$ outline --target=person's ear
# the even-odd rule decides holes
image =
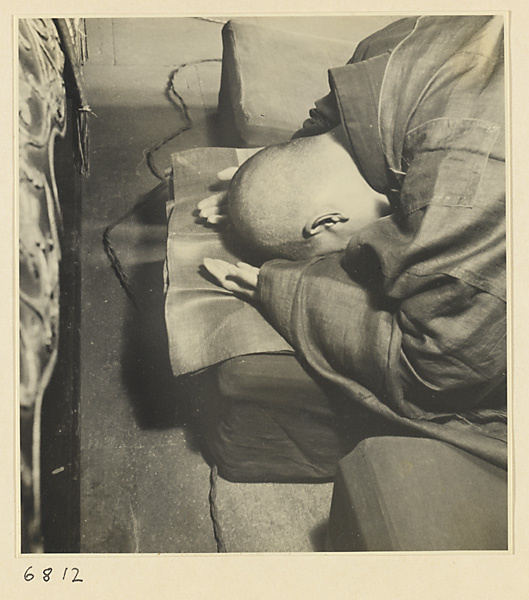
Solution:
[[[309,219],[303,229],[303,236],[307,238],[315,235],[334,226],[338,223],[343,223],[349,221],[349,217],[344,216],[341,212],[329,212]]]

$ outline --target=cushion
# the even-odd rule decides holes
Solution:
[[[191,377],[184,378],[182,394],[189,399],[192,416],[199,427],[198,432],[202,447],[217,466],[221,477],[236,482],[311,482],[330,481],[335,476],[339,460],[349,452],[367,435],[398,434],[397,430],[391,424],[377,420],[357,407],[343,401],[313,378],[293,355],[256,354],[234,358]]]
[[[255,151],[227,148],[198,148],[172,154],[172,199],[168,205],[168,221],[167,252],[165,264],[165,314],[171,364],[175,376],[197,371],[239,355],[267,352],[292,352],[291,347],[268,323],[257,309],[218,286],[200,265],[205,257],[219,258],[232,262],[239,260],[255,262],[227,231],[219,231],[198,221],[196,207],[199,201],[214,192],[219,183],[215,174],[223,169],[240,164]]]
[[[226,143],[236,146],[262,146],[286,141],[300,128],[315,100],[328,93],[329,89],[327,72],[329,68],[345,64],[353,54],[354,44],[346,41],[329,39],[236,21],[230,21],[223,27],[223,57],[219,109],[222,133]]]
[[[334,487],[329,529],[329,547],[336,551],[407,551],[506,550],[508,546],[508,491],[506,471],[444,442],[430,439],[395,437],[378,437],[364,440],[340,462]]]

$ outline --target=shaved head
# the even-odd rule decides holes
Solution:
[[[233,178],[228,193],[228,209],[230,221],[237,233],[244,242],[267,258],[284,258],[298,260],[344,248],[351,229],[356,229],[379,216],[378,207],[372,198],[377,195],[364,181],[347,151],[328,136],[315,136],[297,139],[261,150],[242,165]],[[328,231],[338,223],[348,230],[341,240],[331,238]],[[322,232],[326,235],[316,235]]]

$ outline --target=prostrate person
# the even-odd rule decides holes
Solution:
[[[410,427],[410,432],[444,439],[500,465],[506,466],[506,285],[505,262],[505,154],[503,20],[501,16],[444,16],[404,19],[373,35],[360,45],[349,65],[330,70],[331,93],[320,106],[326,112],[323,119],[329,128],[342,124],[347,134],[352,164],[371,187],[389,198],[392,215],[369,222],[355,231],[346,231],[354,216],[329,204],[326,232],[332,254],[320,254],[316,240],[302,245],[311,257],[304,260],[270,260],[259,268],[204,261],[223,286],[260,303],[272,323],[316,373],[336,386],[341,393],[387,418]],[[308,190],[337,184],[331,168],[327,173],[292,158],[298,139],[269,152],[276,155],[276,172],[282,160],[293,170],[299,169]],[[256,161],[253,185],[263,193],[267,186],[273,187],[274,169],[264,170],[261,183]],[[256,216],[252,229],[232,223],[249,244],[260,225]],[[316,135],[313,150],[327,143],[328,138]],[[346,249],[338,253],[338,242],[350,235]],[[286,220],[299,228],[302,222],[293,217]],[[310,233],[310,217],[302,228]],[[267,224],[269,239],[275,230]],[[332,236],[343,227],[344,236]]]

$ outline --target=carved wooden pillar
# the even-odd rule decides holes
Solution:
[[[71,255],[71,219],[65,219],[63,205],[77,203],[77,198],[60,198],[56,169],[65,169],[63,149],[60,166],[55,164],[55,150],[72,136],[71,106],[64,73],[72,71],[71,62],[76,58],[65,56],[64,47],[55,22],[50,19],[20,19],[19,24],[19,277],[20,301],[20,420],[22,519],[22,552],[37,552],[45,550],[42,528],[41,498],[42,464],[46,462],[46,444],[51,445],[48,425],[42,426],[43,404],[62,406],[59,396],[65,386],[52,386],[56,397],[44,400],[58,360],[61,337],[64,329],[68,338],[68,330],[61,323],[63,277],[61,273],[61,260]],[[76,130],[75,149],[66,152],[72,167],[66,179],[75,179],[74,166],[79,151],[78,112],[72,121]],[[62,27],[79,31],[76,19]],[[69,282],[72,290],[79,285]],[[68,411],[75,410],[69,403]]]

